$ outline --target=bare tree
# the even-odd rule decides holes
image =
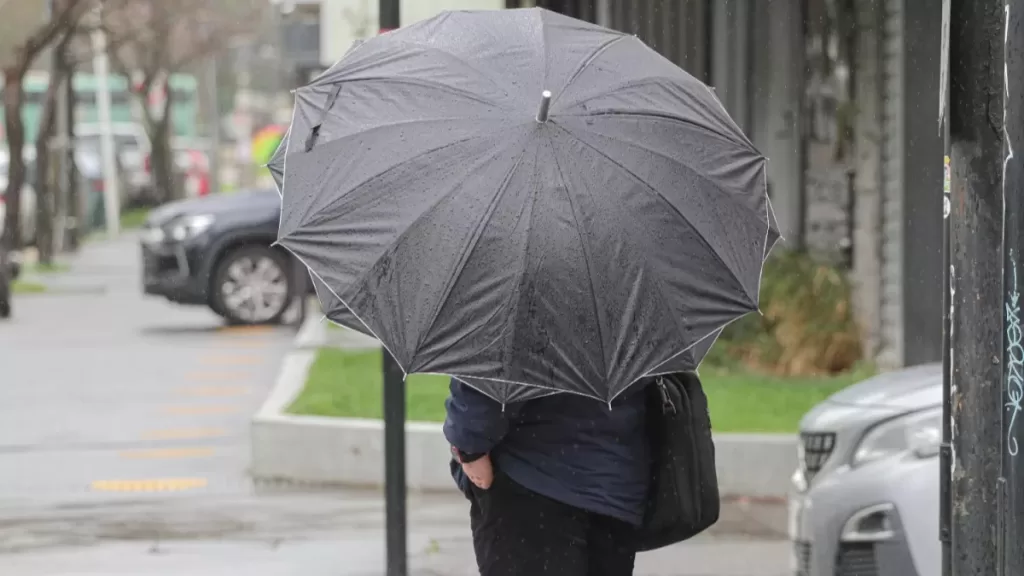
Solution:
[[[20,220],[21,200],[21,191],[26,179],[26,168],[23,158],[23,151],[25,143],[25,129],[21,114],[24,97],[24,78],[33,62],[50,44],[73,28],[90,7],[94,5],[90,0],[54,0],[49,18],[32,30],[24,40],[13,47],[10,57],[3,65],[3,101],[5,126],[9,155],[9,168],[7,188],[5,194],[8,209],[1,243],[10,248],[17,247],[21,240]]]
[[[258,0],[178,0],[171,2],[164,0],[118,0],[121,4],[120,9],[108,12],[103,21],[116,48],[111,50],[112,68],[133,80],[133,93],[140,100],[144,125],[151,142],[151,162],[154,184],[166,199],[174,199],[179,192],[173,181],[173,160],[170,144],[172,107],[175,91],[166,88],[167,79],[172,74],[180,72],[197,61],[225,48],[234,38],[251,32],[259,21],[259,12],[265,3]],[[149,95],[155,90],[163,90],[165,95],[160,108],[154,111],[148,104]]]
[[[36,158],[36,181],[34,185],[37,199],[36,222],[36,243],[39,253],[39,260],[43,265],[52,263],[55,248],[54,235],[56,212],[56,201],[55,186],[57,180],[51,170],[51,143],[56,129],[58,109],[57,103],[65,82],[71,82],[72,64],[69,60],[68,48],[77,28],[72,27],[60,34],[53,48],[56,56],[45,95],[35,144]]]

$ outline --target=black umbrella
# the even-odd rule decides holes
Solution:
[[[310,267],[322,292],[330,292],[330,318],[378,337],[406,372],[451,374],[503,402],[564,390],[608,402],[645,375],[695,368],[725,325],[756,308],[762,264],[778,236],[765,187],[765,160],[732,121],[710,89],[633,37],[540,9],[450,13],[369,40],[296,95],[295,120],[289,132],[279,242]]]

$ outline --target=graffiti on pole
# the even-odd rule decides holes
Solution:
[[[943,197],[943,218],[949,218],[951,211],[951,202],[950,198],[951,184],[951,163],[950,156],[946,155],[944,158],[944,174]]]
[[[1015,433],[1017,422],[1017,417],[1024,408],[1024,343],[1020,319],[1019,292],[1017,282],[1017,273],[1016,260],[1011,250],[1010,257],[1013,263],[1012,270],[1013,287],[1006,295],[1005,311],[1006,329],[1005,337],[1007,358],[1006,377],[1006,410],[1011,413],[1006,433],[1007,451],[1012,456],[1017,456],[1019,448]]]

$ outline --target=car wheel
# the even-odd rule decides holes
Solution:
[[[218,265],[214,274],[210,306],[212,310],[225,318],[229,323],[246,325],[279,323],[289,306],[293,296],[293,286],[288,259],[285,255],[268,247],[248,246],[229,252]]]

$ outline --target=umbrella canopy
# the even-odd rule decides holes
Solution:
[[[609,402],[645,375],[695,368],[725,325],[756,308],[762,265],[779,235],[765,190],[765,160],[730,118],[711,90],[633,37],[540,9],[450,13],[369,40],[299,92],[283,159],[283,210],[278,242],[310,267],[331,319],[378,337],[406,372],[451,374],[503,402],[566,391]]]

